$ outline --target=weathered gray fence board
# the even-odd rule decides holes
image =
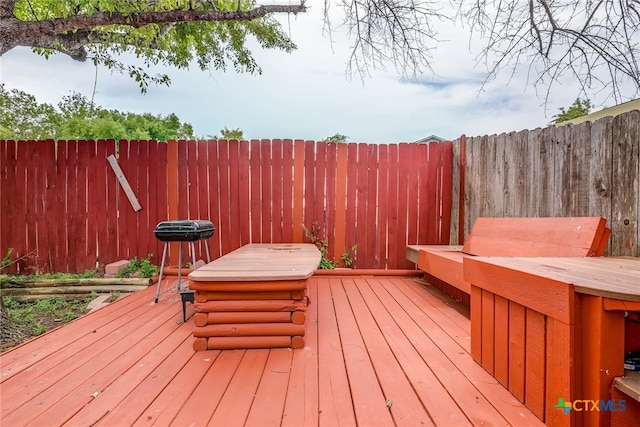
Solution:
[[[458,239],[459,233],[459,223],[461,203],[460,202],[462,173],[461,171],[464,166],[464,152],[460,151],[463,150],[465,137],[463,135],[461,138],[453,143],[452,159],[453,163],[452,167],[453,171],[452,184],[452,204],[451,213],[452,217],[450,231],[450,244],[461,244]]]
[[[612,202],[612,238],[610,243],[612,254],[639,256],[638,245],[638,214],[640,209],[638,197],[639,187],[639,134],[640,112],[634,111],[614,118],[613,135]]]
[[[588,186],[589,185],[588,216],[601,215],[605,213],[604,217],[613,220],[611,215],[612,211],[611,203],[612,155],[612,133],[613,117],[609,117],[593,122],[591,126],[590,143],[591,157],[590,157]],[[607,252],[610,253],[610,247]]]
[[[464,205],[458,208],[464,210],[464,225],[452,225],[452,237],[454,227],[464,227],[464,237],[468,235],[477,217],[604,216],[613,231],[607,254],[617,256],[640,256],[640,230],[638,224],[640,216],[640,111],[633,111],[613,118],[609,117],[594,122],[495,135],[466,138],[465,153]]]

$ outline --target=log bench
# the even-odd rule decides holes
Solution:
[[[314,273],[320,262],[321,254],[314,244],[248,244],[207,264],[189,274],[190,289],[194,291],[194,350],[253,348],[275,348],[280,347],[303,348],[306,318],[305,311],[309,302],[306,293],[306,281]]]
[[[638,415],[638,405],[633,403],[633,380],[617,379],[614,389],[614,378],[624,376],[624,358],[629,340],[624,333],[629,327],[626,315],[640,312],[640,258],[626,257],[559,257],[555,258],[469,257],[464,260],[463,278],[471,284],[471,356],[479,363],[546,424],[557,426],[587,425],[602,426],[632,424],[616,423],[616,419],[625,419],[635,410]],[[592,402],[602,402],[604,409],[594,410]],[[622,398],[628,402],[627,410],[623,411]],[[564,409],[573,402],[573,407],[565,413]]]
[[[468,256],[535,257],[545,256],[552,257],[581,257],[600,256],[604,254],[611,231],[606,225],[606,219],[599,217],[545,217],[541,218],[478,218],[463,246],[427,245],[412,245],[407,247],[407,259],[416,263],[419,269],[469,296],[470,292],[470,284],[463,276],[463,259]]]

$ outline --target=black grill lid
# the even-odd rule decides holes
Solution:
[[[171,221],[165,221],[158,223],[154,231],[156,238],[161,241],[195,241],[209,238],[215,233],[215,226],[211,221],[205,220],[175,220]]]

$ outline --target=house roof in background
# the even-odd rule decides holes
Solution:
[[[588,121],[592,122],[605,117],[612,116],[616,116],[634,110],[640,110],[640,98],[635,100],[629,101],[615,106],[606,108],[580,117],[556,124],[556,126],[560,126],[568,124],[579,124]]]
[[[445,139],[435,135],[430,135],[428,136],[423,138],[419,140],[415,141],[415,143],[423,143],[438,142],[442,142],[446,141]]]

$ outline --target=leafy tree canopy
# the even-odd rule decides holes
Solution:
[[[269,14],[282,8],[266,6],[256,8],[253,0],[5,0],[0,0],[0,55],[19,45],[33,47],[36,52],[47,56],[56,52],[64,53],[79,61],[89,60],[128,75],[135,79],[144,93],[149,83],[170,84],[167,74],[149,75],[144,68],[122,63],[117,56],[124,52],[132,53],[148,66],[158,64],[185,69],[194,61],[203,69],[210,67],[223,70],[231,65],[236,71],[254,73],[260,70],[246,44],[247,37],[252,36],[263,48],[290,51],[296,47]],[[286,7],[292,12],[302,11],[305,7]]]
[[[236,140],[240,141],[244,138],[243,133],[243,132],[240,128],[232,129],[228,129],[225,125],[224,129],[219,130],[221,134],[220,138],[218,135],[213,136],[213,139],[217,139]]]
[[[339,133],[335,133],[334,135],[324,138],[323,141],[330,143],[346,143],[349,137],[345,135]]]
[[[34,97],[16,89],[7,92],[3,84],[0,88],[0,138],[5,139],[128,139],[165,141],[171,139],[194,139],[193,127],[188,123],[182,123],[174,113],[165,117],[148,113],[138,114],[105,109],[96,105],[81,94],[76,93],[63,97],[57,108],[45,103],[38,103]]]
[[[589,114],[592,107],[590,100],[588,99],[582,100],[578,97],[570,107],[566,109],[561,106],[559,114],[553,116],[554,120],[551,122],[557,124],[579,117]]]

